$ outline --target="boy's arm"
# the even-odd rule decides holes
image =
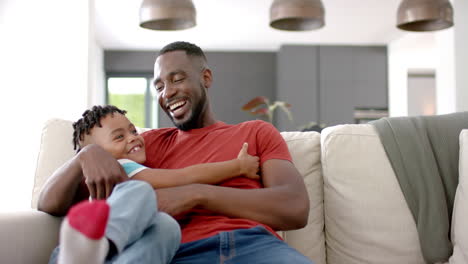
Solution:
[[[239,153],[237,158],[232,160],[222,162],[199,164],[180,169],[144,169],[134,174],[133,179],[142,180],[151,184],[153,188],[160,188],[173,187],[196,183],[215,184],[234,177],[243,176],[254,179],[258,179],[259,161],[259,157],[248,155],[247,150],[248,146],[245,142]]]

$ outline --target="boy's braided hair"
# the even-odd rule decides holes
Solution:
[[[111,105],[99,106],[101,105],[96,105],[89,109],[84,112],[79,120],[73,123],[73,128],[74,130],[73,135],[73,139],[74,149],[78,153],[81,149],[80,141],[82,141],[85,134],[90,134],[90,130],[96,125],[102,127],[100,120],[105,117],[109,114],[113,115],[116,112],[125,115],[127,111],[119,109],[115,106]]]

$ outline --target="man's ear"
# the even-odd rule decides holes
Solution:
[[[211,70],[209,68],[205,68],[202,73],[202,82],[204,87],[207,88],[211,87],[212,81],[213,79]]]

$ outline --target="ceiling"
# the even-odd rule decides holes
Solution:
[[[139,10],[142,0],[94,0],[94,21],[97,40],[105,50],[151,50],[158,49],[171,42],[181,40],[192,42],[198,45],[205,50],[226,51],[234,50],[267,51],[278,50],[282,44],[367,45],[384,45],[402,36],[406,33],[396,28],[396,11],[401,0],[322,0],[325,10],[325,26],[318,30],[298,32],[290,32],[273,29],[269,27],[269,9],[273,0],[193,0],[197,13],[197,26],[190,29],[178,31],[156,31],[145,29],[139,27]]]

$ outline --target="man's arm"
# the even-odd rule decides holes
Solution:
[[[108,197],[112,191],[114,185],[127,179],[128,178],[120,165],[107,151],[96,145],[87,145],[80,152],[58,169],[53,174],[45,184],[40,194],[38,204],[38,209],[47,213],[58,216],[63,216],[73,204],[83,199],[87,199],[90,194],[93,199],[104,199]]]
[[[262,175],[263,183],[265,188],[257,189],[241,189],[199,184],[195,184],[172,188],[168,188],[156,190],[158,197],[159,209],[167,212],[172,215],[176,215],[195,207],[201,207],[226,216],[250,219],[267,225],[276,230],[288,230],[302,228],[308,223],[309,201],[306,188],[301,175],[290,161],[273,159],[263,163],[262,168]]]
[[[245,176],[252,179],[259,179],[258,171],[259,169],[259,157],[248,155],[248,144],[244,143],[236,159],[222,162],[199,164],[180,169],[145,169],[135,174],[132,179],[145,181],[152,185],[153,188],[162,188],[173,187],[196,183],[212,184],[216,184],[231,178],[239,176]]]

